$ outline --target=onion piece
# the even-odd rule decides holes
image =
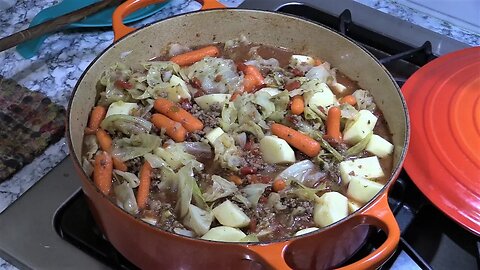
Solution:
[[[118,170],[113,170],[115,176],[117,177],[121,177],[124,181],[128,183],[129,187],[133,188],[137,188],[139,185],[140,181],[138,177],[134,174],[129,172],[125,172]]]
[[[211,147],[209,144],[202,142],[184,142],[182,144],[184,148],[185,152],[189,153],[197,158],[211,158],[213,155]]]
[[[240,133],[234,136],[235,142],[243,149],[246,143],[247,139],[246,133],[245,132],[241,132],[243,133]]]

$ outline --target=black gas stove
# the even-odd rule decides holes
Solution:
[[[66,159],[33,187],[0,216],[0,255],[20,268],[77,269],[137,269],[134,265],[124,258],[103,236],[95,224],[86,204],[85,198],[79,187],[80,181],[75,174],[71,161]],[[438,56],[451,51],[469,46],[408,23],[351,1],[304,1],[304,4],[281,1],[246,1],[240,6],[244,8],[252,8],[277,11],[307,18],[334,29],[356,40],[376,56],[394,76],[400,86],[419,68]],[[460,269],[464,270],[480,268],[480,239],[450,219],[429,202],[416,187],[406,172],[402,170],[389,195],[389,202],[402,232],[400,242],[394,255],[380,269]],[[347,264],[364,257],[373,250],[381,245],[386,238],[384,232],[379,231],[373,233],[362,248]]]

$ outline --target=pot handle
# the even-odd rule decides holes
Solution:
[[[337,269],[340,270],[376,269],[393,254],[398,244],[400,237],[400,230],[393,214],[389,207],[387,192],[385,192],[366,210],[352,217],[354,223],[372,225],[384,231],[387,235],[386,241],[376,250],[364,258],[356,262]],[[284,253],[286,249],[293,241],[287,241],[266,245],[257,245],[247,246],[248,249],[256,253],[268,263],[273,269],[284,270],[291,269],[285,261],[284,257]]]
[[[166,0],[128,0],[116,8],[112,16],[112,23],[114,34],[114,41],[116,41],[135,30],[137,28],[126,26],[123,22],[123,18],[135,11],[142,8],[152,4],[164,2]],[[204,10],[218,8],[225,8],[224,5],[215,0],[197,0],[202,6],[201,10]]]
[[[289,270],[291,269],[286,262],[284,258],[284,252],[291,242],[292,241],[284,241],[286,242],[281,242],[264,245],[255,245],[247,246],[248,249],[254,252],[261,257],[264,261],[268,263],[271,268],[277,270]]]
[[[337,269],[338,270],[376,269],[381,266],[394,252],[400,239],[400,230],[394,215],[390,209],[388,202],[387,192],[385,192],[368,208],[354,217],[359,220],[359,223],[373,225],[382,230],[386,233],[387,237],[385,241],[380,247],[364,258],[351,264]]]

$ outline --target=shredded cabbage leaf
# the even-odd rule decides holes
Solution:
[[[195,63],[187,68],[187,77],[191,80],[195,78],[200,81],[202,89],[208,94],[219,93],[232,93],[241,87],[243,80],[243,76],[239,76],[237,72],[236,66],[233,60],[213,57],[205,57],[205,58]]]
[[[118,170],[113,170],[114,175],[117,179],[119,178],[124,181],[118,181],[123,183],[126,182],[130,188],[137,188],[139,185],[140,181],[138,177],[134,174],[129,172],[125,172]]]
[[[126,135],[130,135],[144,133],[149,133],[152,127],[152,123],[147,120],[143,118],[129,115],[118,114],[114,114],[107,117],[101,122],[101,127],[111,133],[115,133],[115,131],[119,131]]]
[[[114,192],[116,196],[117,200],[117,205],[129,213],[134,215],[138,213],[138,207],[134,193],[132,188],[131,188],[127,182],[122,183],[122,184],[114,186]]]
[[[100,79],[100,84],[105,86],[105,91],[102,97],[101,103],[108,105],[114,102],[122,100],[125,101],[130,101],[130,96],[124,89],[120,89],[115,86],[115,82],[118,80],[123,81],[128,81],[133,71],[122,63],[116,63],[106,70],[102,75]]]
[[[361,110],[366,109],[372,112],[375,111],[376,105],[374,102],[374,98],[373,97],[368,91],[360,89],[359,89],[354,92],[353,92],[352,96],[354,96],[357,102],[357,106],[358,110]]]
[[[157,148],[161,145],[161,140],[159,136],[148,134],[137,134],[127,138],[115,139],[113,142],[113,147],[112,154],[116,157],[123,161],[125,161],[141,156],[143,156],[147,153],[151,152]]]
[[[242,156],[242,152],[236,147],[234,139],[227,133],[224,133],[216,139],[213,143],[214,148],[215,156],[214,160],[218,162],[222,168],[229,169],[233,171],[238,171],[240,166],[245,162]]]
[[[213,214],[209,211],[204,210],[194,205],[190,204],[188,208],[188,212],[183,220],[183,225],[192,230],[198,235],[204,235],[210,228],[211,224],[213,220]]]
[[[257,183],[255,184],[251,184],[246,186],[242,189],[241,190],[242,195],[244,195],[253,207],[257,207],[258,201],[264,192],[266,188],[266,187],[270,186],[267,184]]]
[[[217,175],[212,175],[212,182],[213,182],[212,186],[208,188],[206,192],[203,194],[203,198],[204,196],[206,202],[212,202],[218,199],[226,197],[238,191],[238,189],[235,184]]]
[[[373,134],[372,130],[371,132],[368,133],[366,137],[365,137],[357,143],[348,149],[347,150],[346,152],[347,156],[352,156],[360,154],[366,147],[371,138]]]
[[[188,166],[183,166],[178,172],[178,182],[177,199],[177,203],[175,209],[177,211],[179,219],[186,216],[189,210],[189,206],[191,202],[193,193],[193,182],[195,182],[192,169]]]
[[[84,157],[85,157],[89,160],[92,160],[94,157],[99,148],[99,146],[95,135],[87,135],[85,136],[84,137],[83,145]]]
[[[174,143],[165,148],[159,147],[154,150],[154,154],[162,158],[171,169],[176,170],[185,165],[191,164],[197,171],[203,170],[204,166],[201,162],[197,161],[194,156],[188,153],[187,152],[183,143]]]

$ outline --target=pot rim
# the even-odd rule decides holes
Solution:
[[[77,81],[70,97],[67,109],[67,126],[66,135],[68,147],[71,152],[69,154],[75,166],[80,172],[80,177],[87,179],[90,184],[95,190],[101,196],[109,203],[113,204],[114,208],[120,211],[140,224],[151,228],[158,232],[174,237],[179,237],[185,240],[196,241],[201,241],[212,244],[232,244],[245,246],[264,245],[293,241],[300,238],[312,236],[346,221],[352,217],[370,208],[378,199],[383,193],[387,192],[400,173],[405,159],[409,144],[410,136],[410,119],[405,99],[399,87],[391,73],[380,62],[376,57],[360,44],[351,38],[329,27],[309,19],[299,16],[276,11],[256,10],[252,9],[230,8],[224,8],[222,9],[199,10],[191,12],[179,14],[141,26],[117,40],[113,42],[92,60]],[[352,43],[373,59],[377,65],[379,65],[390,79],[401,101],[404,115],[406,121],[404,145],[398,161],[385,185],[373,198],[364,205],[346,217],[325,227],[319,229],[302,235],[294,236],[287,238],[261,242],[225,242],[206,240],[182,235],[165,231],[134,216],[119,207],[96,187],[83,170],[80,162],[76,157],[70,133],[70,122],[71,110],[74,98],[79,88],[80,83],[93,65],[114,46],[118,43],[130,37],[135,33],[169,20],[175,20],[182,17],[189,16],[200,13],[217,12],[225,12],[223,11],[240,12],[267,13],[276,16],[280,16],[291,17],[302,21],[305,23],[310,23],[336,34],[339,38],[343,38]]]

